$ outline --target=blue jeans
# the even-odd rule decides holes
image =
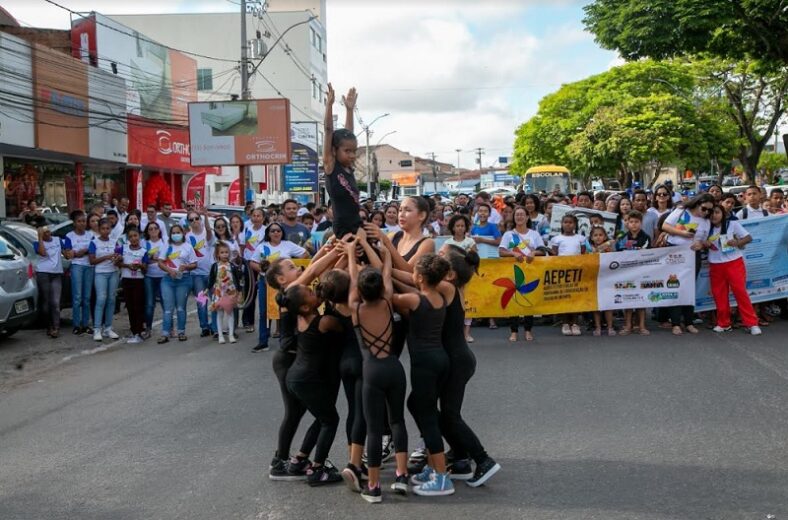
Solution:
[[[109,273],[95,273],[94,278],[94,284],[96,292],[96,303],[94,311],[94,329],[111,328],[114,314],[116,297],[119,281],[119,271]]]
[[[191,275],[184,273],[181,279],[174,279],[169,276],[165,276],[162,280],[161,285],[161,293],[164,310],[162,329],[162,336],[168,336],[172,328],[173,315],[177,316],[177,333],[185,333],[186,319],[186,305],[189,292],[192,290],[192,282]]]
[[[162,302],[162,310],[163,308],[163,300],[161,294],[162,277],[150,277],[146,276],[144,280],[145,286],[145,323],[148,331],[152,330],[153,315],[154,315],[156,300],[157,296]]]
[[[207,289],[209,276],[200,274],[192,274],[191,276],[193,284],[193,291],[196,297],[201,292]],[[201,305],[197,302],[197,312],[201,330],[211,329],[208,318],[207,305]]]
[[[267,284],[263,275],[258,278],[258,303],[260,318],[260,323],[258,329],[258,345],[267,345],[269,338],[269,331],[267,323]]]
[[[94,267],[72,263],[70,268],[71,272],[72,306],[72,321],[73,327],[88,327],[90,324],[91,313],[90,312],[91,290],[94,283]]]

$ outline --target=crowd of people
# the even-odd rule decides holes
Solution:
[[[481,245],[497,248],[499,255],[530,263],[537,256],[566,256],[684,245],[696,252],[696,277],[704,254],[709,260],[712,292],[717,307],[713,330],[719,334],[733,329],[729,293],[735,296],[742,325],[755,336],[779,314],[786,318],[785,302],[753,306],[748,298],[742,251],[752,238],[739,222],[787,212],[783,191],[775,188],[766,200],[760,187],[750,185],[741,200],[715,185],[692,197],[675,194],[669,181],[650,190],[635,188],[627,192],[532,193],[493,198],[487,193],[459,194],[449,203],[441,197],[410,197],[378,207],[370,200],[361,202],[352,169],[357,142],[353,132],[354,89],[342,99],[348,111],[344,129],[333,130],[334,91],[329,87],[325,131],[332,138],[323,158],[330,201],[326,207],[291,200],[259,207],[249,203],[243,213],[211,219],[207,210],[188,204],[183,219],[173,215],[171,205],[147,207],[144,213],[128,208],[128,200],[71,212],[74,230],[58,240],[46,226],[39,227],[37,279],[49,336],[59,336],[63,259],[70,259],[74,335],[90,334],[95,341],[120,339],[112,324],[119,306],[115,298],[121,285],[131,332],[127,342],[135,345],[155,335],[157,343],[187,340],[187,301],[194,295],[201,337],[215,336],[219,343],[238,342],[238,328],[258,335],[254,353],[267,351],[273,334],[280,344],[272,359],[285,408],[269,475],[272,480],[306,480],[312,486],[344,481],[370,503],[381,501],[380,467],[393,457],[396,467],[392,491],[433,496],[453,494],[456,479],[479,487],[500,469],[460,414],[467,385],[475,370],[470,319],[466,319],[462,291],[477,270]],[[559,321],[564,336],[579,336],[585,324],[594,335],[648,335],[646,308],[625,310],[618,328],[613,311],[547,317],[547,325]],[[691,305],[656,309],[656,322],[676,335],[698,333],[699,318]],[[551,228],[552,209],[556,204],[610,212],[618,215],[612,235],[600,216],[590,216],[590,228],[581,234],[576,216],[568,212],[561,220],[560,230]],[[341,472],[327,460],[340,422],[335,404],[342,386],[349,409],[345,425],[349,462]],[[509,318],[510,341],[534,341],[535,316]],[[404,413],[406,403],[418,426],[422,446],[409,455]],[[315,418],[297,452],[290,452],[294,434],[307,411]],[[407,398],[405,373],[399,358],[407,342],[409,348],[411,392]],[[268,291],[276,291],[279,319],[268,319]],[[163,308],[160,331],[152,330],[156,304]],[[312,259],[307,269],[299,270],[292,259]],[[496,319],[487,320],[489,328],[497,328]]]

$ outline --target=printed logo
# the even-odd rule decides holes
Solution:
[[[664,282],[661,280],[649,280],[645,281],[640,281],[640,289],[657,289],[664,288]]]
[[[667,255],[666,260],[666,264],[682,264],[686,262],[686,259],[683,253],[672,253]]]
[[[620,263],[616,261],[614,261],[609,264],[609,269],[611,270],[615,270],[619,268],[620,267]]]
[[[525,295],[535,291],[539,284],[539,279],[527,282],[525,274],[519,266],[513,265],[513,280],[508,278],[499,278],[492,282],[495,285],[504,288],[505,290],[501,297],[501,308],[505,309],[513,298],[517,304],[523,307],[529,307],[534,305]]]
[[[679,296],[679,292],[661,292],[651,291],[648,296],[649,301],[654,302],[669,300],[678,300]]]
[[[633,281],[619,281],[621,282],[616,282],[614,286],[616,290],[617,289],[636,289],[637,287],[636,283]]]
[[[190,154],[189,144],[173,141],[171,133],[165,130],[157,130],[156,134],[158,139],[158,150],[163,155],[167,155],[174,154],[182,156],[189,156]]]
[[[666,283],[667,288],[676,289],[680,287],[680,282],[677,275],[673,274],[671,274],[668,279]]]

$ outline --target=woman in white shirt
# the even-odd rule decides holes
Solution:
[[[35,267],[39,296],[39,305],[47,322],[47,335],[55,339],[59,336],[60,316],[60,301],[62,290],[64,249],[70,249],[62,244],[60,239],[52,236],[51,232],[47,226],[38,227],[38,239],[33,245],[38,257]],[[71,255],[70,250],[64,254]]]
[[[91,292],[94,282],[94,268],[90,263],[88,252],[93,235],[87,228],[87,217],[83,210],[76,210],[69,214],[75,228],[65,236],[66,249],[71,251],[71,262],[70,267],[72,298],[72,314],[73,334],[87,333],[92,335],[94,331],[90,326],[91,314],[90,310]]]
[[[214,262],[214,237],[205,208],[201,208],[199,212],[191,210],[187,215],[189,229],[186,235],[187,242],[192,246],[197,262],[197,267],[191,272],[193,290],[195,297],[208,289],[208,280],[211,267]],[[211,336],[211,327],[208,318],[207,306],[197,303],[197,312],[201,330],[201,337]]]
[[[708,218],[715,203],[712,195],[705,193],[693,198],[671,212],[663,224],[661,230],[668,234],[667,241],[668,246],[689,246],[696,254],[695,277],[699,273],[701,261],[699,252],[705,248],[705,244],[709,235],[709,223]],[[686,330],[693,334],[698,334],[698,329],[693,325],[694,313],[694,306],[674,306],[669,308],[673,335],[681,335],[683,331],[681,326],[682,318]]]
[[[279,223],[272,223],[266,229],[264,235],[264,241],[258,245],[249,264],[251,269],[257,274],[257,295],[259,310],[258,345],[253,348],[253,352],[260,352],[268,349],[269,331],[267,321],[267,285],[264,274],[270,262],[280,258],[309,258],[309,253],[302,247],[290,241],[284,239],[284,229]]]
[[[147,254],[148,264],[144,279],[145,291],[145,330],[141,336],[146,340],[152,333],[152,325],[155,308],[155,304],[157,299],[161,302],[161,307],[163,311],[163,301],[161,295],[161,288],[162,280],[167,274],[159,267],[158,260],[166,251],[167,240],[163,236],[164,231],[162,225],[157,221],[151,221],[146,226],[143,232],[144,239],[143,244]]]
[[[715,300],[717,323],[713,330],[718,333],[732,331],[729,293],[732,292],[736,300],[743,325],[749,329],[752,335],[760,335],[762,331],[758,325],[758,319],[746,288],[746,270],[741,251],[752,239],[751,235],[744,229],[738,221],[729,221],[722,207],[716,204],[711,212],[709,237],[707,243],[711,292]]]
[[[255,255],[256,249],[263,242],[266,229],[265,222],[265,215],[262,208],[256,208],[252,211],[250,220],[247,224],[244,232],[243,245],[244,243],[243,253],[244,259],[251,270],[250,262]],[[242,320],[247,332],[250,333],[254,331],[255,311],[255,295],[250,296],[248,305],[243,309]],[[250,290],[256,292],[257,290],[257,279],[251,285]]]
[[[159,267],[168,275],[163,278],[161,286],[162,299],[164,307],[162,334],[158,341],[159,344],[169,342],[169,334],[172,329],[173,314],[177,317],[177,330],[179,342],[187,339],[185,334],[186,320],[186,306],[188,295],[192,288],[191,272],[197,268],[197,260],[193,248],[186,240],[183,228],[175,223],[171,228],[168,244],[165,253],[158,258]]]
[[[540,234],[532,228],[532,223],[525,207],[516,206],[513,214],[514,228],[504,233],[499,246],[499,253],[501,257],[513,257],[519,262],[525,261],[530,263],[534,256],[544,256],[544,252],[538,248],[544,247],[544,243]],[[517,342],[518,323],[522,323],[524,331],[524,340],[533,341],[532,329],[533,325],[533,315],[512,318],[509,342]]]
[[[92,240],[89,246],[89,261],[94,267],[94,285],[96,293],[96,302],[94,312],[94,332],[93,339],[101,342],[103,337],[111,339],[118,339],[119,335],[113,331],[112,324],[114,313],[116,296],[119,282],[118,268],[116,264],[119,259],[119,255],[116,249],[117,241],[111,237],[112,227],[108,219],[104,218],[99,221],[99,235]]]

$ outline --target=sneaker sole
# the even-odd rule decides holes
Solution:
[[[499,471],[500,471],[501,467],[497,462],[492,468],[477,480],[473,482],[467,481],[465,482],[467,486],[474,487],[479,487],[486,483],[489,479]]]
[[[362,498],[368,503],[375,504],[381,503],[382,501],[382,496],[370,496],[361,494]]]
[[[319,487],[325,485],[337,484],[343,482],[343,479],[339,478],[341,479],[335,480],[330,480],[314,482],[307,482],[310,487]]]
[[[362,489],[358,478],[352,470],[348,468],[344,468],[341,472],[341,475],[344,481],[347,485],[350,490],[357,493],[361,493]]]
[[[281,476],[269,475],[269,479],[273,481],[291,482],[298,481],[302,481],[306,479],[306,476],[285,475]]]
[[[445,496],[452,495],[456,492],[454,488],[438,491],[425,491],[420,488],[421,487],[417,487],[413,489],[414,493],[420,496]]]
[[[400,495],[407,496],[409,491],[408,486],[407,484],[401,483],[393,483],[391,486],[391,490],[395,492]]]

